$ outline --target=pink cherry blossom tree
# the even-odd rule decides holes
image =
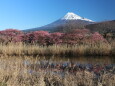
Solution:
[[[3,39],[5,44],[6,42],[6,44],[10,42],[13,42],[18,35],[23,34],[23,32],[15,29],[6,29],[8,30],[4,30],[0,31],[0,36],[2,39],[2,41]]]
[[[49,45],[56,44],[61,44],[62,42],[62,37],[64,34],[65,33],[56,32],[55,33],[51,33],[49,37],[49,40],[47,41]]]
[[[96,43],[97,42],[107,42],[105,38],[104,40],[104,37],[100,34],[97,32],[96,32],[92,34],[91,37],[91,41]]]

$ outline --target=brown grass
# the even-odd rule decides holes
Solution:
[[[94,56],[92,55],[99,56],[108,56],[115,55],[115,42],[110,43],[112,44],[105,43],[91,44],[74,45],[70,46],[66,45],[58,45],[46,46],[32,45],[28,45],[20,43],[11,43],[7,45],[3,44],[0,44],[0,54],[4,55],[8,55],[10,56],[14,55],[18,56],[22,55],[20,56],[37,56],[41,55],[45,56],[49,55],[60,56]]]

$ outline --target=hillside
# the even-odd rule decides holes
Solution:
[[[96,32],[96,31],[100,33],[110,33],[108,32],[113,33],[115,33],[115,20],[111,20],[113,21],[107,21],[93,24],[88,25],[84,26],[94,32]]]

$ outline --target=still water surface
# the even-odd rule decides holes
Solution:
[[[43,61],[56,62],[56,63],[61,62],[71,62],[83,64],[90,64],[88,63],[93,64],[115,64],[115,57],[43,57],[39,59],[39,60]]]

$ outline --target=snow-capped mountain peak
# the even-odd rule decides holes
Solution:
[[[82,20],[86,21],[93,22],[92,20],[86,18],[80,17],[81,16],[74,14],[76,13],[69,12],[61,19],[64,20]]]

